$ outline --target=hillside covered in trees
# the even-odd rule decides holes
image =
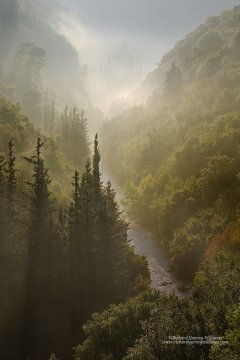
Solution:
[[[131,108],[118,117],[106,123],[102,130],[104,155],[107,165],[118,180],[125,186],[130,215],[143,225],[152,231],[156,240],[164,247],[170,259],[172,269],[179,276],[188,280],[192,278],[196,270],[208,251],[222,247],[221,240],[223,231],[234,232],[237,227],[239,216],[239,196],[240,192],[239,171],[240,93],[239,61],[240,7],[236,7],[231,11],[227,11],[217,17],[210,18],[203,24],[176,45],[174,49],[164,56],[157,69],[150,74],[142,86],[153,91],[144,105]],[[239,249],[239,240],[235,237],[234,244],[230,241],[229,246]],[[228,246],[224,241],[224,248]],[[113,154],[112,147],[116,150]]]
[[[102,113],[93,105],[86,87],[87,65],[79,56],[77,51],[59,29],[59,25],[63,8],[55,1],[48,2],[44,0],[33,1],[29,0],[1,0],[0,9],[0,91],[14,102],[20,102],[23,111],[38,128],[43,128],[46,121],[45,114],[46,96],[51,104],[54,100],[57,111],[63,111],[62,104],[68,103],[70,107],[76,105],[84,109],[88,114],[91,133],[93,129],[93,123],[97,120],[100,124],[102,120]]]

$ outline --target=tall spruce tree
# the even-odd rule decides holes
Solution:
[[[0,300],[0,343],[4,339],[6,331],[7,323],[7,304],[8,300],[7,291],[7,285],[9,278],[6,279],[7,275],[6,273],[7,263],[6,238],[5,239],[6,229],[6,205],[4,196],[6,191],[5,184],[6,186],[6,181],[5,177],[6,173],[6,164],[4,156],[0,156],[0,285],[1,291]]]
[[[15,162],[16,158],[15,158],[13,150],[14,146],[13,139],[10,139],[8,146],[9,154],[8,152],[9,158],[7,164],[7,198],[8,214],[8,218],[9,224],[11,229],[13,227],[14,217],[15,208],[14,207],[15,196],[17,187],[16,174],[17,171]]]
[[[99,150],[98,138],[98,134],[95,135],[94,145],[93,164],[93,188],[94,194],[96,198],[96,202],[97,201],[101,200],[99,198],[101,194],[101,188],[100,169],[100,162],[101,158]]]
[[[60,208],[59,213],[58,219],[58,223],[56,229],[56,234],[54,244],[54,280],[56,287],[56,293],[59,300],[57,305],[62,306],[61,299],[66,303],[65,299],[70,296],[67,289],[69,278],[69,266],[70,262],[69,255],[69,247],[68,224],[68,220],[67,211]]]
[[[95,277],[94,256],[94,243],[93,239],[94,219],[93,203],[92,184],[92,173],[89,159],[86,163],[85,169],[80,182],[79,173],[76,171],[74,175],[72,184],[73,188],[72,195],[72,200],[69,211],[68,226],[69,246],[68,250],[69,276],[69,292],[71,300],[69,307],[70,311],[69,316],[71,320],[71,336],[72,346],[76,344],[79,339],[79,331],[83,322],[89,317],[94,308],[92,305],[95,298],[95,285],[94,281]]]
[[[76,332],[78,326],[79,328],[79,309],[81,309],[81,297],[82,273],[81,269],[82,265],[82,255],[80,243],[80,238],[81,234],[80,229],[80,182],[79,175],[78,171],[75,171],[72,184],[73,188],[72,195],[72,202],[70,206],[69,215],[69,281],[70,287],[69,292],[73,300],[70,306],[70,315],[72,324],[73,336]]]
[[[50,218],[50,203],[51,205],[50,193],[48,190],[48,186],[51,182],[51,181],[48,175],[48,171],[44,165],[44,161],[41,156],[41,152],[43,144],[39,137],[37,141],[36,151],[36,155],[30,158],[24,158],[27,162],[33,165],[33,177],[34,181],[30,185],[31,189],[30,198],[31,207],[30,205],[30,225],[29,230],[30,248],[34,246],[40,246],[43,244],[38,240],[42,240],[49,231]]]
[[[104,204],[103,199],[101,178],[100,169],[100,161],[101,157],[99,151],[98,136],[96,133],[94,141],[94,151],[92,161],[92,186],[93,200],[94,222],[94,230],[93,234],[94,246],[94,256],[93,260],[96,271],[94,280],[95,282],[95,296],[99,299],[98,304],[98,308],[101,309],[104,303],[104,283],[105,279],[104,274],[105,262],[103,241],[104,235]]]
[[[69,224],[70,236],[75,242],[79,230],[80,212],[80,183],[79,172],[75,171],[72,184],[73,188],[72,195],[72,202],[70,206],[69,220]]]
[[[26,205],[21,202],[20,193],[16,187],[16,171],[13,140],[9,141],[9,157],[7,161],[0,155],[0,211],[10,218],[8,222],[6,217],[0,218],[0,256],[5,259],[0,264],[1,272],[4,276],[0,279],[2,292],[4,296],[1,301],[0,316],[3,325],[0,324],[0,340],[11,345],[12,352],[5,346],[4,358],[30,358],[38,360],[46,358],[53,350],[69,359],[70,349],[78,343],[82,324],[90,317],[91,313],[106,308],[110,303],[125,300],[139,270],[128,252],[127,235],[127,225],[121,216],[121,212],[115,200],[115,194],[109,182],[106,187],[101,183],[100,164],[100,154],[98,146],[98,137],[96,134],[92,162],[87,160],[82,176],[76,170],[72,184],[73,190],[69,211],[60,210],[58,225],[53,223],[52,202],[51,195],[48,189],[51,181],[44,163],[42,152],[43,143],[38,138],[35,155],[24,159],[32,166],[32,182],[28,182],[29,190],[29,218],[23,221],[26,216]],[[9,245],[8,237],[12,230],[12,239],[15,245],[20,237],[23,250],[15,253],[15,258],[21,257],[25,267],[17,266],[5,271],[11,262],[6,254],[7,245],[11,252],[15,247]],[[72,119],[77,113],[72,110],[69,115]],[[18,209],[23,214],[18,221]],[[13,229],[7,232],[9,226]],[[15,319],[20,319],[19,324]]]
[[[94,207],[93,186],[93,182],[91,164],[89,159],[88,159],[85,166],[85,169],[82,175],[80,189],[80,233],[81,231],[80,245],[82,269],[83,281],[84,297],[86,304],[86,314],[90,313],[95,293],[96,284],[95,283],[95,241],[94,236],[95,216]]]
[[[17,213],[16,194],[17,188],[16,171],[16,160],[14,154],[14,144],[12,138],[8,143],[8,159],[5,163],[4,157],[1,157],[0,164],[0,230],[1,247],[0,252],[0,268],[1,278],[0,282],[1,292],[1,304],[0,309],[4,312],[4,316],[0,315],[1,321],[4,327],[4,331],[1,331],[1,340],[4,344],[8,344],[10,349],[5,348],[6,354],[3,356],[17,356],[18,329],[21,310],[21,282],[22,278],[21,271],[21,251],[20,249],[21,239],[19,223]]]
[[[4,222],[5,206],[4,202],[5,186],[6,178],[5,180],[6,166],[6,162],[4,156],[0,156],[0,239],[3,239],[3,230]]]
[[[173,63],[167,73],[166,76],[164,91],[165,91],[165,95],[170,99],[178,100],[177,97],[178,96],[179,96],[182,89],[182,76],[179,67],[177,66]]]
[[[23,345],[26,346],[23,350],[23,354],[27,356],[31,355],[34,359],[41,359],[46,350],[45,349],[48,341],[50,325],[48,321],[50,319],[49,314],[52,305],[50,302],[51,298],[52,272],[52,234],[51,203],[50,194],[48,190],[48,186],[51,181],[48,175],[48,171],[45,167],[41,152],[43,144],[38,137],[36,149],[36,154],[30,158],[24,159],[33,166],[33,181],[30,185],[30,212],[28,235],[28,252],[26,282],[26,298],[24,316],[23,322],[24,326],[23,339]]]
[[[108,280],[104,283],[107,285],[106,290],[106,296],[108,297],[112,296],[112,302],[120,301],[126,297],[127,293],[127,288],[129,285],[129,265],[126,258],[126,250],[128,247],[127,233],[128,225],[122,217],[122,213],[115,199],[115,192],[112,188],[110,180],[104,188],[104,218],[103,227],[104,231],[102,241],[103,252],[104,256],[105,272],[105,278]]]

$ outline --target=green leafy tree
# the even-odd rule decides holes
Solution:
[[[141,323],[149,317],[155,303],[156,294],[152,293],[144,293],[135,298],[123,304],[115,305],[111,305],[109,309],[101,313],[96,313],[92,315],[92,317],[83,327],[86,339],[83,343],[76,347],[75,352],[75,358],[78,360],[85,360],[89,359],[96,360],[112,359],[117,360],[121,360],[126,353],[128,348],[134,344],[135,340],[141,336],[143,331]]]

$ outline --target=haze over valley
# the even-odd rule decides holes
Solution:
[[[227,0],[0,0],[0,359],[9,360],[239,360],[240,308],[239,304],[240,272],[240,1]]]

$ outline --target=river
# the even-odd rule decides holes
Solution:
[[[177,288],[181,285],[169,270],[169,264],[166,258],[163,254],[161,247],[153,240],[149,232],[138,225],[131,222],[129,228],[128,235],[130,242],[134,247],[136,254],[145,256],[148,262],[148,266],[151,278],[151,287],[160,291],[169,293],[173,291],[180,296],[185,295]]]
[[[148,262],[148,266],[151,278],[151,284],[152,288],[156,289],[162,292],[168,293],[175,292],[179,296],[185,296],[185,292],[182,292],[178,289],[181,284],[173,275],[169,270],[169,265],[168,261],[164,255],[160,245],[155,242],[152,238],[150,232],[128,219],[129,225],[128,236],[130,243],[134,248],[136,254],[145,256]],[[124,194],[121,188],[113,178],[106,170],[102,168],[102,178],[104,182],[108,181],[110,179],[112,186],[116,192],[116,198],[122,210],[126,213],[127,209],[123,206],[121,202],[124,198]]]

